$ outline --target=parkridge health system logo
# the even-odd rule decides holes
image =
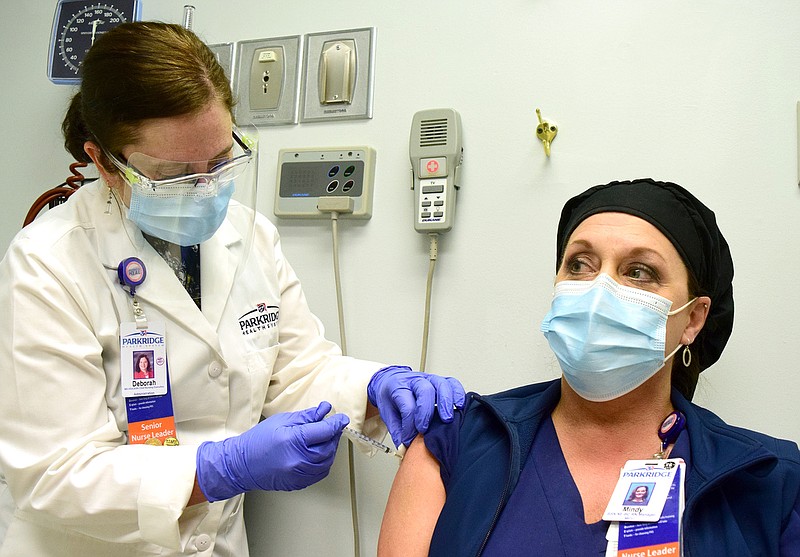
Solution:
[[[239,326],[243,335],[248,335],[277,326],[279,315],[279,306],[268,305],[265,303],[258,303],[255,308],[242,315],[239,319]]]

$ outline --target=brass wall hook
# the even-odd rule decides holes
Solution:
[[[546,155],[549,157],[551,152],[551,145],[558,132],[558,126],[553,122],[543,121],[540,109],[537,107],[536,112],[539,122],[539,124],[536,129],[536,136],[542,141]]]

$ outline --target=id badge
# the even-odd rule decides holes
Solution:
[[[620,522],[617,541],[617,557],[666,556],[679,557],[681,553],[680,543],[681,535],[681,522],[683,507],[683,478],[686,466],[680,465],[677,469],[661,516],[656,523],[642,522]]]
[[[148,322],[147,328],[137,328],[137,323],[124,323],[120,324],[121,370],[122,393],[125,399],[128,424],[128,439],[130,444],[167,445],[178,445],[169,379],[169,373],[166,352],[165,324],[161,322]]]
[[[607,533],[607,549],[604,557],[681,556],[681,523],[684,505],[684,486],[686,467],[683,460],[677,458],[651,461],[629,461],[621,472],[619,481],[606,511],[610,515],[626,517],[633,513],[631,507],[647,507],[648,497],[641,488],[637,491],[638,486],[654,483],[654,490],[650,498],[656,497],[656,493],[666,489],[663,503],[659,499],[652,504],[661,507],[658,519],[654,521],[634,520],[620,520],[612,522]],[[661,472],[669,472],[669,475],[661,476]],[[619,503],[620,494],[624,500],[622,504]],[[671,478],[669,485],[665,484],[667,478]]]
[[[621,471],[619,479],[603,516],[604,521],[626,521],[657,522],[661,516],[679,464],[683,459],[665,459],[663,460],[632,460],[627,462]]]
[[[149,322],[147,329],[138,329],[136,323],[127,322],[120,325],[120,348],[122,392],[124,398],[155,395],[164,395],[167,391],[166,353],[165,324]]]

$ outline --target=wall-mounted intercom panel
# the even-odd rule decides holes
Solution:
[[[362,28],[332,32],[312,33],[305,36],[301,121],[305,122],[326,120],[371,118],[373,101],[375,28]]]
[[[413,116],[409,144],[409,152],[412,168],[412,188],[415,192],[415,206],[414,225],[416,230],[421,233],[448,232],[454,224],[457,191],[460,186],[460,172],[463,156],[461,121],[459,113],[451,108],[420,110]]]
[[[338,201],[344,202],[345,210],[341,212],[341,217],[367,219],[371,217],[375,166],[375,150],[367,146],[353,146],[355,147],[283,149],[279,151],[277,180],[274,210],[275,216],[293,218],[331,218],[330,212],[320,210],[320,203],[324,207],[334,207]]]
[[[209,49],[213,52],[218,62],[224,70],[229,82],[233,85],[232,78],[233,80],[234,54],[235,54],[234,43],[228,42],[230,43],[221,43],[208,45]]]
[[[297,123],[299,91],[299,75],[301,51],[301,40],[299,36],[293,36],[243,41],[238,43],[236,55],[236,77],[234,81],[234,92],[238,100],[235,110],[236,122],[251,122],[258,126],[280,125]]]

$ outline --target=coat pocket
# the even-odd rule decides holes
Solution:
[[[251,389],[251,425],[255,425],[261,418],[262,410],[265,403],[274,365],[280,350],[280,345],[276,344],[267,348],[251,352],[246,355],[246,362],[249,374]]]

